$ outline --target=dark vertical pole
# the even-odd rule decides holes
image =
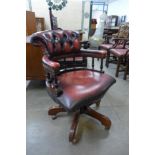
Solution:
[[[82,15],[81,28],[83,32],[84,30],[84,13],[85,5],[85,1],[82,1]]]
[[[89,38],[91,30],[91,25],[92,13],[93,2],[91,0],[90,3],[90,12],[89,25],[89,29],[88,38]]]
[[[106,9],[107,12],[107,16],[108,14],[108,3],[107,6],[107,11]]]
[[[52,9],[53,8],[49,7],[49,14],[50,18],[51,30],[53,30],[53,22],[52,15],[53,17],[52,13]]]
[[[105,3],[103,3],[103,14],[105,10]]]

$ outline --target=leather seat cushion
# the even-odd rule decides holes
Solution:
[[[129,49],[110,49],[110,53],[114,55],[114,56],[121,57],[125,56],[128,50]]]
[[[59,84],[62,88],[63,90],[63,94],[58,97],[55,98],[55,101],[60,104],[68,111],[73,111],[80,108],[81,107],[86,105],[87,106],[93,103],[94,103],[95,100],[100,99],[104,95],[107,90],[112,84],[116,82],[114,78],[109,75],[95,71],[89,70],[78,70],[74,71],[70,71],[62,74],[58,76]]]
[[[100,47],[100,49],[104,49],[108,50],[112,48],[113,46],[113,44],[102,44],[98,47]],[[114,48],[123,48],[123,45],[118,45]]]
[[[112,44],[102,44],[98,47],[100,47],[100,49],[108,49],[112,48]]]

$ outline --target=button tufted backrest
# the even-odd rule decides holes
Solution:
[[[80,51],[80,50],[79,34],[78,33],[74,31],[62,30],[52,30],[47,31],[39,32],[33,34],[31,38],[31,43],[38,46],[41,46],[43,51],[51,57],[62,55],[74,52],[76,52]]]

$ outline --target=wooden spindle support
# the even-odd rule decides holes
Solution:
[[[83,64],[85,61],[85,57],[83,55],[82,60],[83,58]]]
[[[73,58],[73,66],[76,66],[75,61],[75,55]]]
[[[64,68],[66,71],[66,58],[64,58]]]
[[[94,57],[92,57],[92,67],[94,70]]]
[[[102,71],[103,69],[103,58],[101,58],[100,70]]]

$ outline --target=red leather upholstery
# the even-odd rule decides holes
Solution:
[[[53,69],[54,70],[56,71],[57,70],[60,68],[60,64],[57,62],[56,62],[49,60],[50,59],[46,56],[48,55],[44,55],[42,58],[42,62]]]
[[[111,44],[102,44],[98,47],[100,47],[100,49],[108,49],[112,48],[113,45]]]
[[[129,49],[118,49],[114,48],[116,49],[110,49],[111,54],[113,54],[115,56],[119,57],[123,57],[127,54],[128,54]]]
[[[77,33],[73,31],[54,30],[52,31],[48,31],[38,32],[33,34],[31,40],[31,42],[39,45],[41,44],[43,51],[47,51],[49,55],[53,57],[54,56],[62,54],[67,54],[72,52],[76,52],[80,51],[80,45],[79,38]]]
[[[98,47],[101,49],[109,50],[110,49],[113,47],[113,44],[102,44]],[[117,45],[116,48],[123,48],[123,45]]]
[[[84,49],[79,50],[82,52],[80,54],[82,55],[94,57],[99,58],[105,58],[107,54],[107,51],[105,50],[96,50]]]
[[[111,85],[116,82],[115,79],[108,75],[104,73],[96,72],[98,71],[86,70],[75,70],[77,71],[72,71],[64,73],[58,76],[58,78],[59,84],[63,91],[63,94],[60,96],[56,98],[56,102],[60,103],[67,111],[73,111],[85,105],[91,104],[95,102],[94,101],[102,97]],[[50,95],[53,95],[50,90],[50,86],[48,86],[48,90]]]
[[[53,99],[57,103],[62,105],[67,111],[71,111],[76,110],[84,106],[88,106],[101,98],[112,84],[116,82],[114,78],[106,74],[102,71],[103,67],[103,60],[107,54],[107,50],[100,50],[80,49],[80,43],[78,39],[78,35],[75,31],[57,30],[51,31],[46,31],[33,34],[31,41],[34,44],[38,43],[43,49],[44,53],[43,60],[42,58],[44,68],[45,68],[47,78],[46,83],[48,90],[49,94]],[[74,62],[80,58],[78,57],[84,58],[88,57],[92,57],[92,70],[89,70],[85,67],[81,69],[75,67]],[[101,59],[100,71],[93,70],[95,66],[94,61],[94,57]],[[60,62],[64,60],[64,62],[69,59],[75,60],[71,64],[69,60],[69,66],[62,68],[60,67],[64,65]]]

